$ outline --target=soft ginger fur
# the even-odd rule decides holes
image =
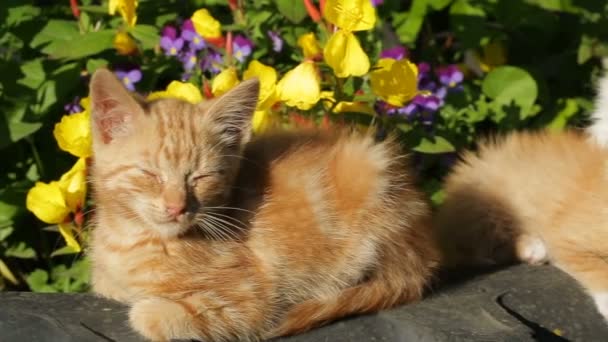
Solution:
[[[414,189],[398,145],[392,141],[375,142],[372,136],[353,133],[279,133],[261,136],[250,141],[250,121],[258,96],[258,81],[246,81],[221,97],[195,105],[167,98],[148,103],[133,98],[108,70],[94,73],[91,84],[94,161],[91,172],[96,208],[90,253],[93,264],[93,289],[100,295],[130,304],[129,318],[132,327],[150,340],[201,339],[208,341],[253,340],[297,333],[347,315],[370,312],[421,299],[438,263],[438,252],[431,234],[428,206],[420,193]]]
[[[584,287],[594,299],[600,313],[608,320],[608,150],[589,140],[588,136],[569,131],[560,133],[539,132],[516,133],[481,144],[478,153],[469,152],[464,154],[462,162],[457,164],[445,182],[446,200],[436,215],[435,224],[446,261],[452,266],[502,264],[518,260],[533,264],[549,262],[568,273]]]

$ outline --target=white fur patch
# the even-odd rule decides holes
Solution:
[[[608,291],[604,292],[601,292],[593,294],[593,298],[599,311],[608,322]]]
[[[592,125],[588,128],[588,132],[590,135],[592,140],[603,146],[608,146],[608,70],[599,81],[598,90],[595,101],[595,108],[591,115],[593,121]]]
[[[520,240],[518,243],[518,250],[517,252],[520,259],[525,262],[531,264],[541,264],[547,261],[548,255],[546,247],[544,243],[541,238],[530,236],[525,236],[520,238]]]

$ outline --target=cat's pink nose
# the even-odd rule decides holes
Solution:
[[[171,216],[172,218],[176,218],[177,217],[185,212],[185,205],[183,204],[167,204],[166,206],[166,210],[167,214]]]

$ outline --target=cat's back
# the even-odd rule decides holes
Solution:
[[[466,183],[477,184],[486,188],[499,188],[505,191],[513,190],[521,194],[529,190],[537,193],[542,192],[550,193],[563,187],[558,186],[585,179],[589,181],[595,179],[603,172],[604,163],[608,153],[598,146],[588,141],[587,137],[574,131],[556,132],[541,131],[543,132],[520,132],[493,139],[480,144],[478,152],[468,152],[463,155],[463,162],[458,164],[445,182],[448,189],[454,185]]]
[[[372,267],[380,258],[379,247],[392,240],[406,250],[410,243],[431,248],[433,242],[423,223],[429,217],[427,204],[413,187],[411,178],[397,144],[390,140],[379,142],[370,134],[339,132],[324,132],[283,133],[262,137],[248,145],[238,187],[249,188],[256,182],[262,183],[261,196],[244,207],[255,212],[248,244],[259,259],[263,268],[280,272],[282,277],[289,277],[291,284],[301,284],[302,289],[311,287],[310,282],[321,284],[334,282],[354,281],[361,275],[360,270]],[[436,261],[429,258],[429,264]]]

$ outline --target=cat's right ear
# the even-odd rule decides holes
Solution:
[[[112,72],[104,68],[96,70],[91,79],[90,86],[91,119],[93,138],[95,144],[108,144],[117,138],[128,135],[134,128],[134,124],[137,118],[143,115],[143,109],[139,103],[130,95],[128,91]]]

